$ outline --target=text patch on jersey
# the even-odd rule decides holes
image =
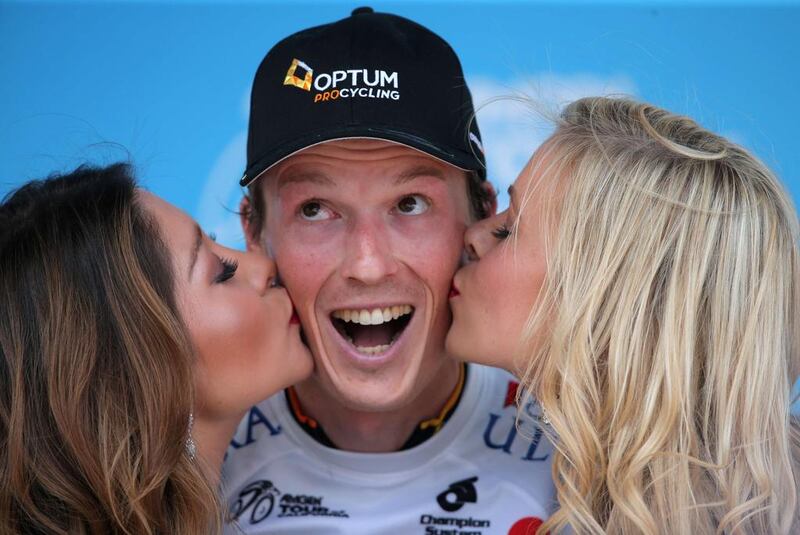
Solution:
[[[428,535],[484,535],[483,529],[491,528],[491,520],[464,515],[467,511],[457,516],[444,514],[440,512],[433,514],[423,514],[420,518],[420,525],[424,527],[423,534]],[[470,504],[478,504],[479,497],[477,488],[478,476],[474,476],[451,483],[451,484],[435,498],[439,506],[445,513],[455,513]],[[480,507],[474,507],[470,512],[480,512]]]
[[[333,517],[348,518],[349,514],[345,510],[331,507],[325,504],[325,496],[297,493],[281,492],[273,482],[268,480],[258,480],[250,483],[244,487],[231,507],[231,515],[233,519],[241,523],[258,524],[272,517],[282,518],[301,517]]]

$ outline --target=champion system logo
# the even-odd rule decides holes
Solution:
[[[478,498],[476,489],[474,484],[478,481],[478,476],[452,483],[446,490],[437,496],[437,501],[442,509],[449,512],[454,512],[459,510],[467,503],[477,503]]]
[[[314,91],[313,102],[317,103],[352,98],[367,98],[399,101],[400,97],[398,72],[381,69],[354,68],[340,69],[315,74],[314,69],[305,62],[294,57],[285,75],[283,85],[295,87],[308,92]]]

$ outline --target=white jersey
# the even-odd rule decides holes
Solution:
[[[408,450],[391,453],[353,453],[323,446],[310,437],[295,421],[282,392],[254,407],[240,424],[223,467],[223,486],[232,516],[238,520],[226,526],[226,534],[304,534],[393,535],[404,534],[447,535],[522,535],[532,532],[556,505],[551,472],[552,447],[536,425],[528,424],[516,430],[514,396],[518,383],[504,371],[471,364],[460,402],[441,430],[423,443]],[[539,408],[531,403],[524,409],[536,414]]]

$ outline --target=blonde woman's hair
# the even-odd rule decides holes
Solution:
[[[195,535],[221,532],[221,511],[215,491],[185,450],[188,420],[193,401],[194,353],[176,304],[171,260],[154,221],[139,204],[128,166],[119,164],[104,168],[80,168],[73,173],[27,184],[0,203],[0,534],[119,535]]]
[[[556,132],[542,148],[536,172],[542,178],[524,193],[522,204],[548,187],[556,200],[541,220],[548,232],[548,271],[537,308],[527,326],[521,358],[523,380],[548,414],[556,450],[552,465],[560,507],[539,532],[560,532],[567,526],[576,533],[787,534],[798,528],[797,428],[790,414],[792,383],[797,374],[800,343],[800,266],[797,215],[786,192],[766,166],[742,148],[682,117],[649,105],[624,99],[586,98],[569,105],[560,118]]]

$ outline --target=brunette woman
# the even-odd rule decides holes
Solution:
[[[310,374],[313,361],[302,341],[289,296],[276,282],[275,264],[264,258],[232,251],[212,242],[190,217],[166,202],[136,187],[129,166],[119,164],[104,168],[85,167],[65,175],[28,183],[7,197],[0,206],[0,533],[51,534],[204,534],[221,532],[222,516],[217,493],[219,473],[226,446],[243,414],[251,405]]]

